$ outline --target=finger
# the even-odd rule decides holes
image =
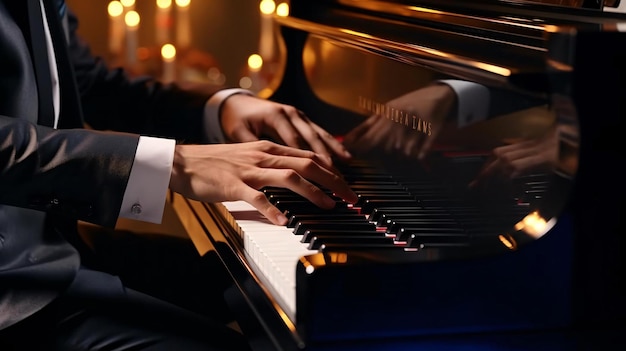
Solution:
[[[473,181],[470,182],[468,186],[471,187],[475,187],[480,184],[483,180],[487,178],[501,168],[500,161],[498,158],[492,157],[487,161],[483,167],[476,176]]]
[[[316,124],[311,122],[311,125],[321,138],[328,148],[330,148],[334,154],[338,156],[344,160],[348,160],[353,157],[343,144],[333,136],[325,130]]]
[[[246,186],[241,197],[242,199],[250,204],[254,207],[263,215],[274,224],[279,225],[286,225],[288,220],[286,216],[277,208],[271,204],[271,203],[263,193],[257,190],[253,189]]]
[[[425,158],[428,153],[429,153],[436,138],[434,134],[430,136],[425,136],[421,138],[422,143],[419,151],[418,158],[419,159],[421,160]]]
[[[264,142],[260,145],[261,150],[269,154],[281,156],[288,156],[300,158],[306,158],[311,159],[328,170],[338,174],[339,173],[334,166],[331,158],[325,155],[318,154],[309,150],[300,149],[274,143],[270,142]],[[265,167],[270,167],[267,163]],[[283,166],[278,168],[284,168]]]
[[[356,202],[359,198],[344,180],[340,174],[324,168],[320,169],[318,164],[313,160],[301,159],[293,159],[294,164],[293,169],[295,170],[304,177],[330,190],[337,196],[350,203]]]
[[[298,194],[307,199],[320,208],[331,209],[336,205],[336,200],[327,195],[323,190],[306,179],[296,171],[292,169],[264,169],[265,176],[261,176],[264,180],[263,182],[270,186],[286,188]]]
[[[300,135],[304,143],[303,147],[308,147],[314,152],[326,155],[331,157],[331,153],[325,144],[317,130],[314,129],[312,124],[303,112],[295,109],[286,109],[287,116],[298,134]]]
[[[357,196],[339,174],[320,165],[311,158],[283,156],[267,158],[260,166],[264,169],[282,170],[285,173],[279,173],[283,182],[288,182],[292,186],[297,188],[291,189],[306,197],[307,194],[317,200],[316,205],[323,207],[321,201],[327,201],[326,199],[321,200],[317,191],[321,191],[318,187],[311,184],[307,179],[312,181],[329,190],[337,196],[350,203],[354,203],[358,200]],[[325,198],[330,198],[322,192]],[[303,179],[307,183],[300,183]],[[280,184],[276,186],[285,186]],[[313,189],[309,188],[313,185]]]
[[[274,118],[271,119],[269,123],[268,123],[273,130],[272,132],[281,140],[287,145],[294,148],[305,148],[306,144],[300,134],[296,129],[290,120],[289,114],[289,110],[294,110],[291,113],[297,114],[296,109],[290,106],[283,106],[280,114]]]

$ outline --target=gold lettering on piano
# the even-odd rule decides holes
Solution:
[[[429,121],[421,118],[415,113],[410,112],[395,108],[384,103],[381,103],[365,97],[359,96],[358,101],[358,106],[367,112],[387,119],[388,120],[429,136],[432,135],[432,123]]]

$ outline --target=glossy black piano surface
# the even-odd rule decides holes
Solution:
[[[291,0],[290,16],[277,18],[282,51],[264,96],[297,106],[313,120],[342,139],[356,158],[353,163],[337,164],[363,201],[351,207],[339,202],[336,210],[326,214],[284,192],[265,189],[268,196],[292,216],[299,235],[314,238],[316,252],[294,258],[295,300],[287,304],[253,261],[235,219],[219,204],[201,204],[182,199],[238,283],[229,298],[242,314],[241,325],[253,336],[259,336],[258,346],[281,350],[343,349],[349,343],[368,349],[383,349],[392,344],[398,349],[465,349],[469,345],[500,345],[500,349],[571,349],[587,345],[573,336],[592,331],[601,333],[624,324],[623,226],[620,221],[624,191],[619,164],[623,162],[619,143],[626,98],[626,32],[626,15],[603,11],[596,1],[449,1]]]

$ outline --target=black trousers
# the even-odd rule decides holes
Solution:
[[[0,332],[0,351],[73,350],[245,350],[249,348],[244,336],[225,325],[230,321],[229,312],[223,299],[223,291],[230,283],[215,256],[200,257],[189,241],[175,238],[153,238],[126,233],[118,233],[111,237],[102,237],[96,248],[96,255],[88,260],[90,266],[80,270],[75,281],[65,294],[41,311],[21,322]]]

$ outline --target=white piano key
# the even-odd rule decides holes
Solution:
[[[243,201],[222,202],[222,204],[240,229],[246,254],[255,264],[250,266],[260,278],[269,285],[267,287],[290,318],[294,320],[296,301],[295,286],[295,273],[298,260],[303,256],[315,253],[318,251],[306,249],[308,244],[300,242],[301,236],[293,234],[293,229],[275,225],[270,222],[251,205]]]

